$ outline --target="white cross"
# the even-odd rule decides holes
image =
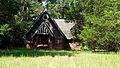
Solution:
[[[42,4],[44,8],[47,8],[48,7],[48,3],[47,0],[43,0],[45,1],[42,1]]]

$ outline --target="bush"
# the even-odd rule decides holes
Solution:
[[[5,25],[0,25],[0,48],[8,48],[9,47],[11,35],[10,32],[12,28],[7,24],[3,24]]]

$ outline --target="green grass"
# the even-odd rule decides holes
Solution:
[[[0,68],[120,68],[120,53],[116,53],[118,54],[111,52],[101,52],[93,53],[89,51],[62,51],[64,50],[60,51],[56,51],[54,50],[50,51],[46,50],[47,51],[42,50],[38,50],[24,49],[14,49],[10,50],[0,50]]]

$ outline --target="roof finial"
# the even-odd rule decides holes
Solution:
[[[46,0],[42,0],[42,5],[45,9],[46,12],[48,8],[48,1]]]

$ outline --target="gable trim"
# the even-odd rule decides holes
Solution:
[[[41,24],[37,29],[32,36],[33,37],[37,34],[50,34],[53,38],[53,33],[46,23],[44,22],[41,23]],[[45,33],[44,30],[47,29],[47,31]],[[45,27],[44,28],[44,26],[45,26]]]
[[[38,29],[39,26],[37,25],[41,25],[40,24],[39,22],[43,22],[41,21],[43,16],[45,15],[43,14],[47,14],[49,16],[48,21],[50,21],[52,25],[56,26],[55,27],[61,35],[62,36],[67,40],[67,38],[59,27],[55,21],[50,15],[47,11],[44,11],[38,18],[32,26],[31,29],[26,33],[28,34],[32,32],[35,33],[36,30],[31,30],[35,28],[36,25],[37,27],[36,29]],[[48,26],[47,26],[51,33],[52,33],[52,32]]]

